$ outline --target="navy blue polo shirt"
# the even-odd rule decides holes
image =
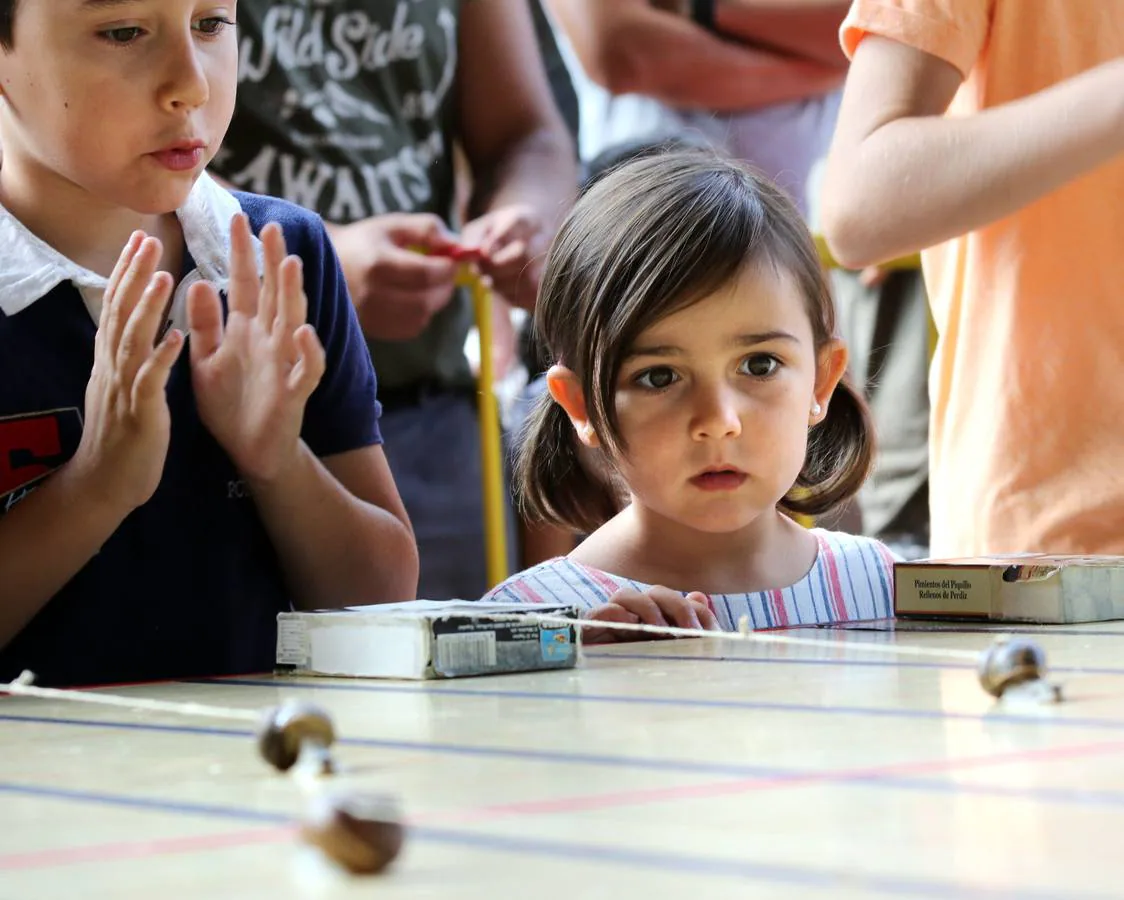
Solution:
[[[66,584],[0,654],[0,679],[9,680],[26,668],[36,673],[38,683],[68,685],[246,673],[271,669],[275,660],[276,614],[293,606],[277,557],[253,501],[232,462],[198,419],[186,347],[172,372],[167,392],[172,421],[170,443],[162,479],[152,499],[127,517],[94,558]],[[88,303],[95,290],[76,288],[82,277],[62,281],[29,303],[27,284],[50,273],[50,249],[34,241],[7,213],[1,226],[0,267],[7,267],[7,279],[0,278],[0,517],[20,502],[74,454],[81,436],[85,389],[91,372],[96,324]],[[230,212],[242,206],[256,235],[271,220],[282,225],[289,251],[301,256],[310,318],[327,353],[327,370],[306,409],[301,436],[316,455],[325,457],[381,442],[374,371],[337,260],[319,218],[288,202],[244,193],[228,194],[205,177],[192,193],[194,202],[180,212],[192,276],[221,281],[226,272]],[[182,309],[182,283],[175,308]],[[74,265],[59,257],[62,270]]]

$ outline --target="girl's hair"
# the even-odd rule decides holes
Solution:
[[[0,47],[6,50],[12,49],[14,27],[15,7],[18,0],[0,0]]]
[[[593,531],[623,508],[626,493],[613,485],[609,462],[624,451],[614,400],[620,368],[639,334],[658,321],[724,287],[750,264],[768,264],[792,277],[805,298],[817,352],[836,335],[834,304],[815,244],[795,206],[780,190],[746,166],[707,151],[689,150],[657,155],[625,163],[599,178],[576,203],[551,246],[535,313],[537,335],[550,359],[571,369],[579,380],[590,420],[609,460],[598,460],[581,445],[564,410],[545,391],[528,420],[517,451],[516,470],[524,507],[529,516],[582,532]],[[811,430],[803,470],[778,508],[789,513],[821,514],[854,494],[868,476],[873,460],[872,424],[866,403],[844,378],[834,392],[825,419]]]

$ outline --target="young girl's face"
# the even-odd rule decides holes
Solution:
[[[746,268],[735,280],[718,291],[654,324],[639,336],[622,367],[615,398],[620,431],[626,445],[625,458],[617,461],[618,471],[630,489],[637,508],[703,531],[726,532],[738,530],[775,506],[792,487],[803,466],[809,428],[824,416],[828,399],[845,366],[845,353],[835,342],[817,352],[804,300],[793,280],[766,266]]]
[[[218,150],[233,113],[237,74],[237,46],[234,26],[236,0],[21,0],[17,8],[14,47],[0,53],[0,116],[5,190],[65,204],[79,201],[75,189],[110,207],[123,207],[147,214],[170,212],[183,204],[196,178]]]

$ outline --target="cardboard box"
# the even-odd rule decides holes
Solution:
[[[970,559],[924,560],[895,564],[895,615],[902,617],[966,619],[1042,624],[1084,623],[1124,619],[1124,556],[1054,556],[1030,554],[1007,557],[983,557]]]
[[[421,679],[449,678],[575,667],[578,653],[577,629],[571,624],[541,624],[533,618],[536,614],[577,619],[581,610],[575,606],[421,600],[332,610],[292,612],[278,614],[277,670],[282,673],[370,678]],[[478,618],[482,615],[518,616],[528,621],[500,621]]]

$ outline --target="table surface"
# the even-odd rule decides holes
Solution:
[[[661,641],[585,649],[575,670],[429,682],[259,677],[98,689],[130,698],[155,698],[258,710],[292,697],[327,707],[336,723],[338,775],[318,782],[326,789],[361,787],[399,797],[408,828],[405,850],[381,876],[350,877],[300,841],[295,825],[309,801],[301,779],[271,771],[257,755],[251,724],[37,698],[0,696],[0,898],[152,898],[545,897],[879,897],[1107,897],[1124,895],[1124,859],[1106,851],[1124,817],[1124,623],[1032,629],[1066,695],[1062,704],[1003,706],[981,691],[971,659],[887,655],[855,645],[874,642],[982,652],[995,636],[984,628],[909,629],[899,626],[801,631],[823,643],[811,647],[701,640]]]

